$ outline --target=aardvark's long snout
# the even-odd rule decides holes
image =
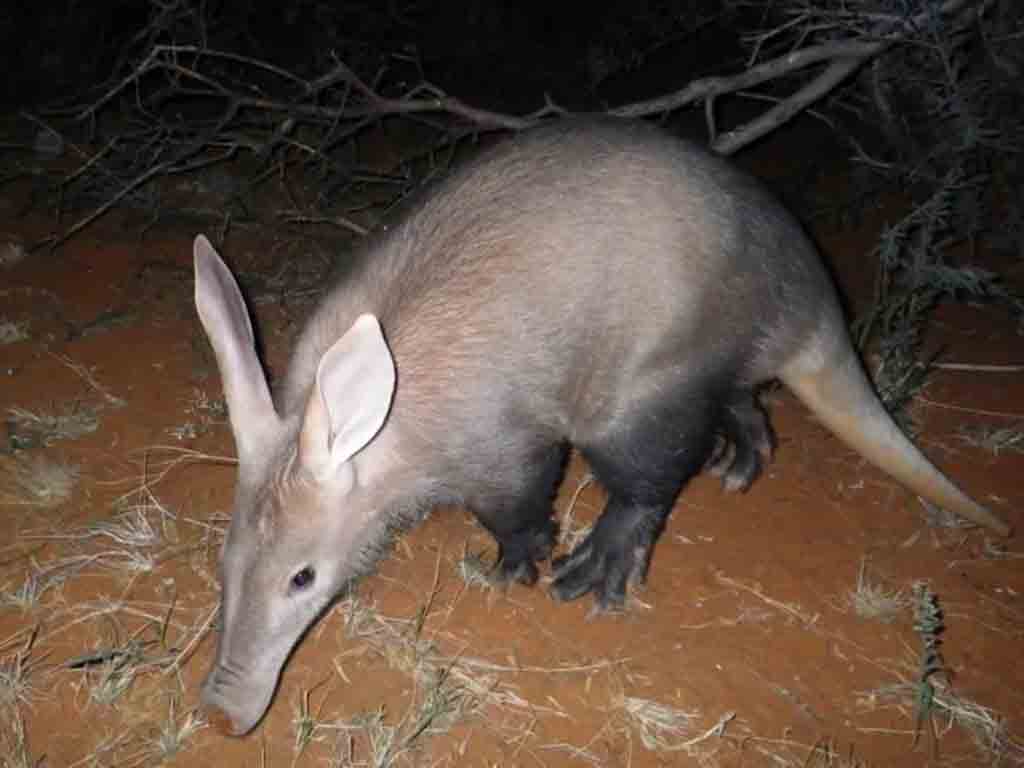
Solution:
[[[255,728],[267,711],[277,683],[277,674],[273,675],[269,681],[254,679],[254,675],[242,675],[221,664],[217,664],[212,669],[203,685],[200,699],[201,707],[210,723],[222,734],[233,736],[243,736]]]

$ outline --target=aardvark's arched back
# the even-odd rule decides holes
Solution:
[[[585,541],[553,563],[552,595],[565,600],[592,593],[600,610],[622,607],[628,585],[645,577],[652,549],[683,486],[705,466],[723,475],[730,490],[749,486],[772,451],[772,433],[755,395],[760,383],[779,376],[839,436],[915,492],[999,533],[1009,532],[1005,523],[963,495],[895,427],[868,384],[851,345],[832,285],[813,248],[791,216],[753,180],[724,161],[645,125],[613,120],[564,120],[514,137],[429,190],[386,234],[366,248],[327,295],[298,340],[283,387],[273,402],[255,353],[248,315],[234,279],[206,238],[195,242],[196,306],[217,355],[240,461],[235,506],[222,558],[223,620],[216,661],[204,685],[203,702],[226,732],[246,733],[268,708],[284,661],[302,633],[347,583],[372,570],[396,528],[413,523],[440,501],[466,505],[493,534],[501,548],[494,579],[533,583],[555,543],[550,503],[570,444],[581,450],[608,493],[608,505]]]

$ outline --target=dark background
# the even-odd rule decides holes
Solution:
[[[720,2],[665,2],[658,0],[621,0],[589,4],[508,0],[351,2],[316,0],[270,3],[253,0],[226,0],[202,4],[167,4],[174,12],[163,12],[167,26],[155,37],[162,42],[193,43],[243,54],[310,76],[329,67],[331,55],[337,55],[367,79],[386,69],[391,82],[416,81],[420,75],[470,103],[514,111],[536,108],[547,94],[572,109],[596,108],[606,102],[640,97],[683,85],[698,75],[742,70],[743,58],[738,35],[757,15]],[[0,96],[6,106],[32,106],[58,99],[79,99],[94,85],[120,73],[153,37],[144,35],[162,13],[156,6],[137,0],[97,2],[41,1],[28,3],[5,3],[0,11],[0,53],[7,61]]]

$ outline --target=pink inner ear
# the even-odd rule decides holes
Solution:
[[[335,470],[368,444],[382,427],[390,409],[395,386],[395,370],[394,363],[377,319],[373,315],[365,314],[360,316],[346,333],[324,353],[317,371],[316,384],[307,405],[306,418],[301,439],[308,442],[304,448],[309,458],[315,460],[315,452],[322,449],[328,453],[330,466]]]
[[[330,459],[331,427],[328,409],[318,382],[316,382],[310,391],[299,436],[298,450],[300,463],[315,474],[320,475],[326,468]]]

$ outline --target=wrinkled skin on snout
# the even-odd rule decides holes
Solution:
[[[281,415],[275,410],[256,352],[250,320],[235,280],[207,240],[199,236],[194,245],[197,310],[217,357],[239,459],[239,468],[233,513],[221,556],[220,573],[222,588],[221,629],[215,662],[203,686],[200,700],[210,720],[225,733],[241,736],[255,727],[267,710],[287,658],[299,639],[349,582],[372,569],[387,538],[380,507],[367,493],[374,457],[368,445],[387,445],[387,439],[375,441],[388,416],[395,387],[395,366],[378,321],[371,315],[360,316],[348,331],[321,356],[305,402]]]
[[[211,721],[224,733],[241,736],[254,728],[267,710],[287,658],[299,639],[344,587],[350,576],[339,565],[351,558],[337,556],[346,544],[345,532],[337,529],[339,516],[324,514],[314,480],[299,470],[282,483],[292,486],[283,495],[280,488],[262,488],[254,501],[243,483],[225,542],[220,567],[222,590],[221,625],[216,660],[202,688],[201,701]],[[301,520],[294,515],[292,509],[305,512]]]

